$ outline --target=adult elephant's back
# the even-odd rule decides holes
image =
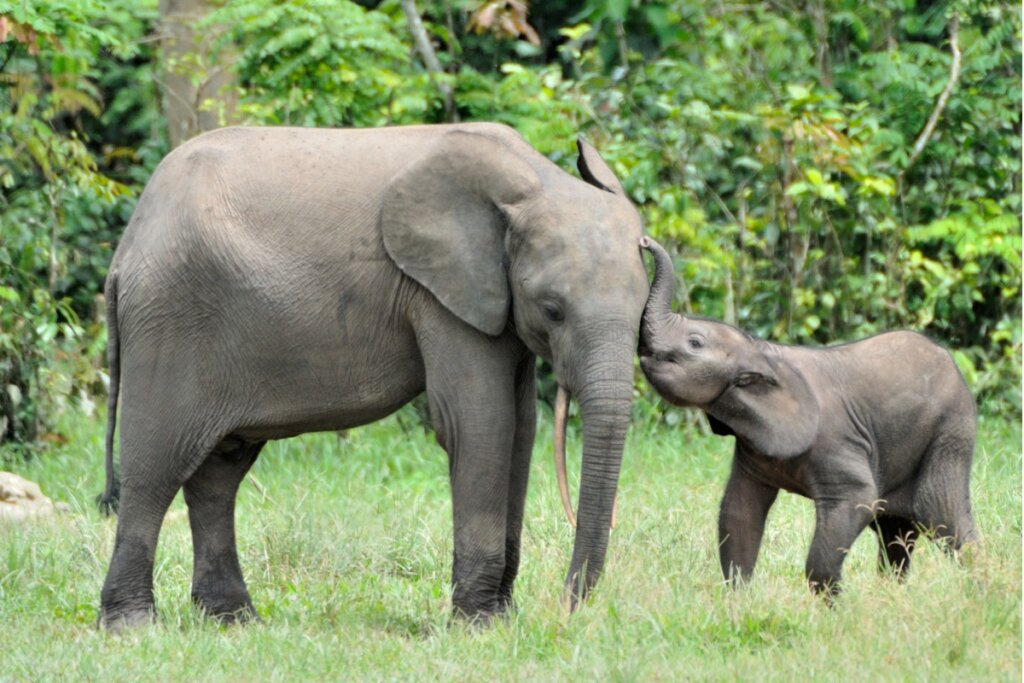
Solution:
[[[385,138],[380,131],[232,128],[207,133],[178,148],[161,163],[139,202],[110,270],[118,280],[118,308],[123,374],[133,379],[124,388],[125,403],[157,386],[171,395],[180,386],[188,395],[175,398],[193,412],[216,402],[223,422],[248,438],[276,438],[310,431],[351,427],[385,416],[423,390],[423,373],[407,311],[423,305],[426,292],[411,279],[403,277],[384,249],[377,219],[387,183],[416,154],[423,154],[438,134],[429,127],[398,128]]]

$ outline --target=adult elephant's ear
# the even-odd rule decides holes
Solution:
[[[580,136],[577,141],[579,153],[577,167],[582,178],[590,184],[607,191],[625,197],[625,191],[612,171],[600,156],[596,149]]]
[[[456,130],[444,134],[431,149],[397,175],[384,193],[381,212],[381,231],[386,250],[401,270],[425,287],[451,312],[485,334],[498,335],[505,329],[509,313],[510,297],[506,268],[505,233],[514,208],[540,191],[540,182],[534,170],[510,147],[490,135]]]
[[[728,427],[737,437],[765,456],[784,459],[796,457],[809,449],[817,438],[820,416],[819,403],[807,381],[798,369],[784,359],[769,353],[756,352],[742,362],[728,389],[706,409],[710,417]]]

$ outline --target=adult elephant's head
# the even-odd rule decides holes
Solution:
[[[576,540],[566,585],[573,605],[594,585],[603,567],[619,472],[632,401],[633,357],[648,286],[639,245],[642,234],[641,220],[614,175],[592,147],[580,139],[578,167],[584,181],[565,173],[504,126],[474,124],[452,128],[393,181],[384,205],[382,230],[387,250],[403,271],[430,290],[451,312],[483,333],[496,336],[511,327],[532,351],[552,362],[561,391],[577,397],[583,422],[584,442]]]

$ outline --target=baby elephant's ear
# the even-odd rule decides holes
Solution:
[[[795,366],[778,357],[758,353],[740,368],[731,385],[707,410],[709,416],[726,425],[741,439],[765,456],[784,459],[799,456],[812,446],[817,436],[820,416],[819,403],[807,381]]]
[[[723,436],[732,436],[736,434],[728,425],[709,414],[708,413],[707,418],[713,434]]]

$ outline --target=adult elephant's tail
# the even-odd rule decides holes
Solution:
[[[103,514],[108,515],[117,511],[120,485],[114,469],[114,440],[116,424],[116,417],[120,379],[119,336],[117,305],[117,273],[112,271],[108,276],[105,294],[107,303],[106,310],[108,337],[109,390],[105,456],[106,480],[105,490],[97,499],[98,507]]]

